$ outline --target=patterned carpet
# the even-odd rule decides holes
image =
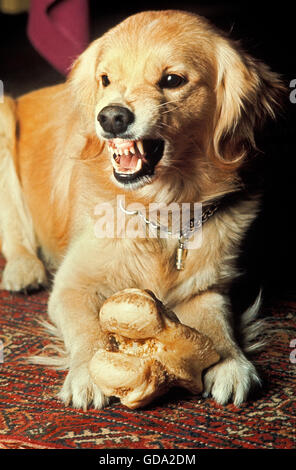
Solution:
[[[264,388],[238,409],[233,405],[219,406],[209,399],[195,398],[180,390],[171,393],[147,409],[131,411],[116,403],[101,411],[90,410],[86,412],[65,407],[57,400],[56,395],[66,373],[26,364],[25,356],[38,353],[50,341],[36,320],[46,319],[47,292],[36,293],[26,296],[0,291],[0,339],[3,343],[3,362],[0,366],[0,449],[77,449],[81,448],[108,449],[120,448],[131,449],[155,449],[242,448],[259,449],[282,448],[290,449],[296,447],[296,369],[290,344],[296,336],[296,301],[284,301],[277,305],[264,307],[269,327],[278,329],[269,346],[254,359],[264,379]]]

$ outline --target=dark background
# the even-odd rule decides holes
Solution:
[[[240,39],[245,50],[268,64],[272,69],[280,74],[287,87],[283,113],[279,117],[276,123],[270,122],[258,137],[258,146],[266,156],[264,160],[264,194],[262,211],[247,237],[241,261],[246,274],[235,287],[235,292],[240,299],[254,295],[259,284],[264,287],[265,300],[272,301],[276,298],[296,298],[295,281],[295,251],[294,247],[295,233],[295,197],[294,192],[295,182],[294,161],[296,157],[295,132],[296,118],[296,104],[292,104],[289,99],[291,79],[296,78],[295,23],[293,4],[276,1],[268,3],[259,2],[175,1],[153,1],[134,4],[130,2],[108,2],[90,0],[91,39],[97,37],[130,14],[141,10],[175,8],[191,11],[205,16],[235,39]],[[4,83],[6,93],[16,96],[34,89],[63,81],[64,77],[57,72],[35,51],[26,35],[27,14],[13,15],[0,15],[0,78]]]

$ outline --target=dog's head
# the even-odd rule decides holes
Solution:
[[[204,19],[192,14],[179,11],[154,11],[140,13],[130,17],[92,43],[75,63],[69,78],[69,82],[82,113],[87,132],[92,133],[105,142],[110,154],[110,174],[117,185],[129,189],[141,188],[142,192],[148,191],[173,193],[176,201],[181,193],[205,198],[208,192],[224,192],[226,183],[234,180],[234,174],[245,158],[250,149],[255,147],[254,131],[268,115],[273,116],[282,87],[279,77],[267,67],[240,50],[239,46],[213,27]]]

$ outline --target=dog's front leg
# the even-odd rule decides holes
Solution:
[[[260,379],[254,366],[246,357],[236,342],[233,333],[231,325],[231,311],[227,297],[213,291],[211,291],[196,296],[189,301],[178,305],[174,310],[180,321],[185,324],[196,329],[211,338],[215,348],[221,358],[220,362],[210,368],[206,373],[204,377],[204,396],[212,395],[215,400],[221,404],[225,404],[232,399],[235,405],[239,405],[246,400],[248,394],[252,386],[260,384]]]
[[[103,299],[98,290],[99,280],[89,274],[89,266],[83,265],[90,258],[81,256],[77,260],[70,250],[56,276],[52,293],[50,297],[48,309],[50,318],[56,325],[62,337],[68,357],[69,371],[59,395],[60,399],[67,405],[71,403],[74,407],[85,409],[92,403],[95,408],[100,409],[107,403],[107,399],[90,378],[88,367],[89,362],[97,347],[104,347],[104,337],[99,324],[99,310]]]

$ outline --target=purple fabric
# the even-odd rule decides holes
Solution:
[[[88,0],[31,0],[27,33],[31,42],[38,52],[52,65],[61,73],[65,75],[69,72],[70,67],[74,60],[86,47],[89,41],[89,15]]]

